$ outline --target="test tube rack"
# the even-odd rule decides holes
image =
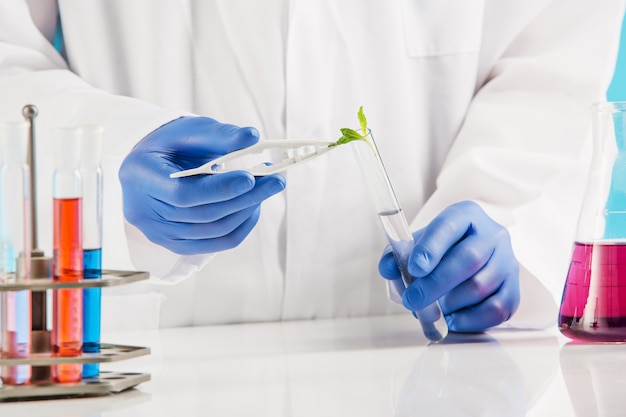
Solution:
[[[40,399],[67,398],[104,395],[117,393],[134,387],[141,383],[150,380],[150,374],[143,373],[100,371],[99,375],[93,377],[85,378],[78,382],[66,383],[57,383],[48,378],[34,379],[27,385],[0,385],[0,402]],[[20,358],[7,358],[0,356],[0,367],[7,367],[28,364],[34,369],[45,370],[39,374],[50,375],[49,368],[57,364],[80,363],[84,364],[116,362],[150,354],[150,348],[100,343],[101,352],[95,353],[83,353],[79,356],[73,357],[58,357],[51,353],[50,349],[38,350],[39,353],[31,353],[28,357]],[[25,290],[35,293],[67,288],[91,288],[123,285],[147,279],[149,274],[145,272],[103,270],[101,279],[83,279],[76,282],[56,282],[49,278],[35,278],[27,282],[11,283],[0,283],[0,292],[7,291],[20,291]],[[33,338],[33,343],[39,342]]]

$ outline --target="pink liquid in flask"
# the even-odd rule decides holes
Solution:
[[[594,244],[575,242],[572,258],[563,293],[558,321],[560,332],[573,340],[600,342],[619,342],[626,341],[626,243],[598,243]]]

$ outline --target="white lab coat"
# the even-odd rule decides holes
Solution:
[[[405,311],[387,299],[384,280],[378,276],[377,263],[386,241],[350,147],[342,147],[306,165],[287,172],[287,190],[263,203],[259,224],[239,247],[213,256],[180,257],[147,241],[136,229],[124,225],[117,171],[123,158],[135,143],[155,128],[183,114],[206,115],[227,123],[258,127],[263,138],[337,139],[340,127],[357,127],[356,110],[363,105],[397,194],[414,231],[449,204],[464,199],[475,200],[511,233],[514,250],[521,265],[522,305],[509,324],[519,326],[544,326],[554,322],[567,269],[590,149],[589,104],[602,98],[611,78],[625,1],[543,0],[340,0],[58,0],[0,0],[0,119],[19,119],[21,107],[29,102],[38,106],[38,164],[40,245],[51,254],[50,208],[51,130],[58,126],[101,123],[106,130],[104,147],[105,197],[104,268],[149,270],[154,280],[178,282],[174,285],[141,284],[104,291],[105,329],[334,317],[395,313]],[[50,45],[59,8],[67,50],[67,64]]]

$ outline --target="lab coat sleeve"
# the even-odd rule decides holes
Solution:
[[[478,88],[462,126],[437,179],[437,188],[412,223],[414,230],[423,227],[445,207],[459,200],[475,200],[492,218],[509,229],[514,251],[520,264],[521,306],[506,325],[514,327],[544,327],[554,323],[569,263],[578,213],[583,196],[591,150],[590,121],[590,104],[603,98],[612,76],[619,40],[620,25],[624,14],[624,2],[620,0],[597,2],[560,0],[549,3],[515,38],[493,62],[485,82]]]
[[[104,266],[109,269],[128,269],[133,267],[150,272],[152,281],[175,281],[187,276],[198,267],[207,262],[210,256],[181,257],[148,241],[143,234],[125,223],[122,214],[121,188],[117,179],[117,172],[122,160],[139,140],[156,128],[183,115],[179,112],[167,111],[142,101],[105,92],[92,87],[71,71],[51,43],[51,34],[43,34],[42,27],[55,28],[56,12],[53,2],[41,2],[41,7],[49,6],[49,10],[35,15],[47,17],[48,21],[34,21],[26,1],[0,1],[0,120],[18,120],[22,118],[21,109],[26,104],[35,104],[40,112],[37,118],[37,142],[45,148],[54,128],[87,124],[103,125],[105,129],[105,139],[103,147],[103,167],[105,179],[104,218]],[[50,224],[51,213],[39,213],[40,239],[45,241],[40,245],[49,254],[51,243],[45,237],[51,237]],[[39,200],[51,197],[51,190],[40,182],[49,180],[50,172],[41,172],[37,179],[39,186]],[[131,261],[128,247],[145,252]],[[129,229],[128,246],[125,239],[125,227]],[[144,258],[148,252],[152,262]]]

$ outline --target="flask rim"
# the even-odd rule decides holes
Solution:
[[[601,102],[596,102],[592,104],[592,110],[596,112],[603,113],[615,113],[626,112],[626,101],[603,101]]]

